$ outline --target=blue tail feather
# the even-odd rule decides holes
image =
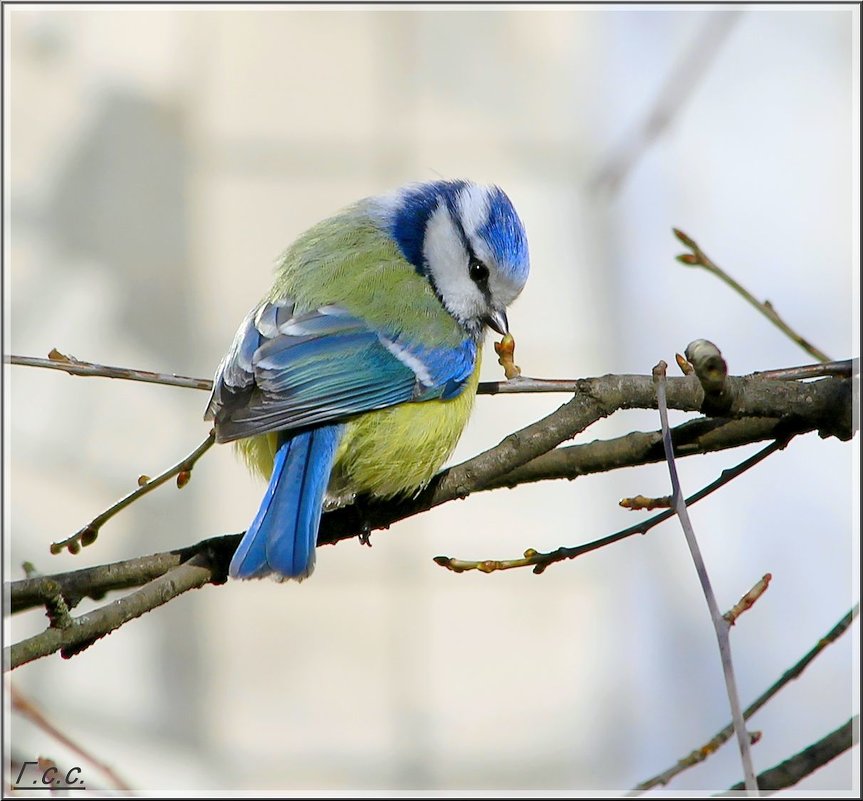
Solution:
[[[257,514],[249,527],[231,561],[229,572],[235,578],[255,578],[274,574],[287,578],[304,578],[312,572],[322,506],[337,446],[344,428],[340,424],[310,429],[283,439],[277,451],[270,482]]]

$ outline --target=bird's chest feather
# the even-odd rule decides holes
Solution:
[[[481,359],[478,353],[475,369],[460,394],[452,399],[403,404],[363,415],[348,422],[337,451],[328,493],[332,500],[338,502],[355,493],[369,493],[383,498],[411,493],[426,485],[454,449],[470,415],[477,387]]]
[[[449,400],[432,400],[416,403],[407,403],[367,413],[347,421],[336,455],[328,491],[330,503],[346,502],[354,494],[369,493],[383,498],[412,493],[427,483],[453,451],[469,418],[476,392],[482,353],[478,351],[475,369],[459,395]],[[251,469],[266,479],[270,477],[278,440],[276,432],[236,441],[236,447]]]

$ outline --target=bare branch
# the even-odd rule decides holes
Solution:
[[[434,562],[455,572],[463,572],[469,570],[479,570],[483,572],[492,572],[523,567],[533,567],[533,573],[540,574],[551,564],[575,558],[637,534],[645,534],[657,525],[674,516],[674,511],[669,509],[635,525],[580,546],[559,548],[554,551],[543,553],[529,548],[521,559],[468,561],[442,556],[435,557]],[[787,441],[775,441],[751,457],[732,468],[724,470],[717,479],[685,500],[688,505],[695,504],[760,462],[771,454],[787,445]]]
[[[59,554],[64,548],[76,555],[82,546],[86,547],[96,541],[101,526],[121,511],[145,495],[154,490],[177,475],[177,485],[179,489],[187,484],[195,464],[215,442],[215,433],[212,429],[207,438],[194,450],[180,461],[153,479],[142,475],[139,479],[139,487],[98,515],[86,525],[68,538],[51,544],[50,549],[51,554]]]
[[[593,189],[607,188],[608,192],[615,192],[647,149],[662,134],[689,99],[715,59],[723,44],[740,17],[742,10],[725,8],[712,15],[678,62],[674,65],[645,117],[637,123],[605,161],[591,180]]]
[[[170,551],[52,575],[32,577],[9,583],[3,588],[9,592],[10,610],[13,614],[50,603],[59,594],[71,610],[85,598],[102,601],[107,592],[137,587],[147,583],[186,562],[199,553],[207,554],[209,560],[216,568],[215,575],[226,574],[229,562],[241,538],[242,534],[231,534],[206,539],[193,545]]]
[[[693,239],[675,227],[674,234],[692,252],[677,257],[678,261],[687,266],[702,267],[724,282],[766,317],[793,341],[815,358],[821,362],[829,362],[830,358],[793,329],[782,319],[768,300],[762,302],[758,300],[751,293],[711,260]]]
[[[772,792],[792,786],[838,756],[859,742],[859,715],[855,715],[840,727],[789,759],[758,775],[757,780],[759,789]],[[728,792],[720,795],[733,795],[743,788],[739,783],[730,788]]]
[[[36,367],[63,371],[71,375],[90,377],[104,377],[210,391],[212,387],[212,380],[119,367],[108,366],[82,361],[61,353],[53,348],[48,359],[14,355],[7,356],[6,362],[15,365]]]
[[[653,370],[663,435],[663,442],[671,480],[674,511],[679,519],[699,577],[716,633],[732,716],[732,720],[737,737],[743,768],[745,786],[748,794],[758,796],[758,789],[751,757],[749,738],[741,710],[732,660],[729,636],[730,623],[720,612],[700,549],[688,514],[687,505],[683,497],[676,468],[670,430],[668,425],[666,399],[666,363],[661,360]]]
[[[59,370],[73,375],[89,377],[104,377],[211,391],[212,380],[144,371],[131,368],[106,366],[79,360],[61,354],[62,358],[43,358],[13,355],[6,357],[5,361],[10,364]],[[518,376],[508,380],[499,382],[480,382],[476,394],[483,395],[537,393],[574,392],[579,389],[579,379],[546,379]],[[860,372],[858,360],[844,360],[754,373],[749,377],[774,378],[787,380],[830,376],[847,377]],[[58,354],[55,348],[51,353]]]
[[[499,445],[438,475],[422,493],[403,501],[380,501],[361,497],[352,505],[323,515],[318,544],[332,543],[376,529],[386,528],[394,522],[474,492],[514,483],[513,474],[538,457],[547,458],[557,445],[620,408],[655,408],[656,398],[651,379],[645,376],[608,376],[577,381],[577,394],[549,416],[505,438]],[[735,389],[729,416],[770,416],[767,431],[777,430],[776,414],[791,432],[807,427],[848,440],[853,434],[850,379],[827,378],[807,383],[728,377]],[[156,581],[169,571],[188,565],[175,554],[147,558],[133,567],[106,566],[69,574],[68,596],[60,581],[61,593],[67,604],[72,606],[85,596],[97,597],[107,591]],[[110,615],[94,618],[102,609],[81,618],[72,618],[72,625],[51,629],[36,638],[37,643],[15,645],[18,665],[24,653],[31,659],[73,643],[90,641],[148,610],[136,600],[132,617]],[[196,585],[221,580],[239,535],[212,539],[181,552],[185,555],[205,553],[215,578],[198,577]],[[56,596],[59,576],[31,578],[13,586],[14,609],[50,603]],[[704,393],[697,379],[693,376],[668,380],[668,402],[672,407],[689,411],[700,409]],[[629,535],[621,532],[610,538],[573,549],[561,549],[549,555],[539,555],[534,567],[538,572],[545,564],[579,555]],[[767,450],[771,452],[787,442],[787,436]],[[135,593],[122,600],[126,610]],[[567,447],[561,451],[584,453]],[[644,523],[632,531],[646,530]],[[699,436],[710,436],[706,428]],[[759,421],[743,420],[735,422],[754,423]],[[719,427],[731,424],[725,419]],[[83,618],[89,628],[80,625]]]
[[[13,686],[11,690],[11,705],[13,710],[28,719],[77,755],[88,761],[107,776],[118,790],[131,791],[131,787],[108,765],[100,760],[70,737],[58,729],[35,704],[21,694],[19,690]]]
[[[73,656],[129,621],[171,600],[184,592],[201,587],[209,583],[218,583],[225,580],[224,575],[219,575],[205,554],[199,553],[188,561],[168,571],[139,589],[120,599],[73,619],[73,625],[63,628],[49,628],[38,634],[4,649],[4,669],[14,669],[31,661],[59,651],[65,659]]]
[[[620,437],[558,448],[492,481],[483,488],[513,487],[532,482],[559,479],[572,480],[579,477],[616,469],[664,461],[661,432],[645,432],[635,431]],[[741,420],[731,420],[724,418],[698,418],[671,429],[677,458],[725,450],[764,441],[787,438],[792,435],[807,433],[815,428],[775,418],[749,418]]]
[[[8,585],[12,614],[47,604],[59,594],[72,609],[85,597],[100,601],[107,592],[139,586],[161,575],[202,551],[213,552],[217,549],[221,555],[216,561],[224,573],[242,534],[233,534],[208,539],[185,548],[49,576],[36,576],[13,582]],[[570,459],[575,467],[570,474],[549,473],[548,478],[574,477],[596,471],[595,467],[605,465],[622,466],[618,459],[604,459],[595,453],[608,443],[613,454],[619,451],[616,439],[606,443],[599,441],[564,449],[576,456],[583,451],[585,459]],[[718,480],[686,500],[691,504],[697,502],[759,462],[785,444],[774,442],[765,449],[736,467],[724,471]],[[323,514],[319,545],[332,544],[360,533],[358,528],[346,534],[347,527],[330,523],[334,514],[341,521],[352,507]],[[658,438],[661,448],[661,434],[629,434],[619,440],[643,441],[650,446],[632,449],[639,461],[631,464],[641,464],[662,459],[653,453],[654,440]],[[672,515],[668,511],[660,515],[598,541],[602,544],[609,544],[636,533],[645,533]],[[705,442],[714,450],[719,441],[707,439],[710,430],[693,440],[681,436],[684,445],[678,446],[679,455],[692,455],[702,452]],[[577,556],[599,547],[591,544],[546,555],[538,554],[533,564],[545,564]],[[404,511],[403,518],[410,515],[399,502],[389,502],[393,509],[392,522],[397,522],[396,509]],[[735,435],[727,440],[727,448],[743,444]],[[695,420],[678,428],[682,429],[709,421]],[[480,490],[492,489],[503,484],[491,482]],[[524,470],[552,454],[547,454],[525,466]],[[536,473],[524,480],[541,480]],[[694,448],[687,450],[686,442],[694,443]],[[765,436],[773,433],[773,428],[763,431]],[[731,424],[727,421],[722,421],[724,428]]]
[[[859,375],[859,358],[834,361],[828,361],[820,363],[795,367],[753,372],[748,377],[786,380],[793,380],[815,378],[828,376],[847,377]]]
[[[746,721],[759,710],[786,685],[801,675],[811,662],[827,647],[845,633],[859,613],[859,605],[855,605],[850,611],[799,660],[776,681],[752,702],[742,714]],[[670,768],[655,776],[638,784],[628,795],[635,796],[655,787],[665,785],[680,773],[690,767],[703,761],[718,750],[733,734],[733,725],[729,723],[701,747],[693,751]]]
[[[656,396],[650,377],[622,375],[580,380],[581,389],[573,399],[546,418],[507,437],[496,447],[440,474],[417,496],[396,503],[359,498],[356,504],[325,514],[317,542],[326,543],[355,536],[358,531],[385,528],[402,518],[425,511],[438,505],[493,486],[512,485],[510,477],[501,478],[615,410],[626,408],[656,408]],[[815,423],[821,435],[834,434],[844,440],[852,436],[851,381],[829,378],[809,383],[759,381],[743,378],[728,378],[735,390],[735,401],[728,413],[735,416],[787,416],[795,420],[803,418]],[[704,394],[696,377],[668,378],[667,395],[669,407],[689,411],[700,408]],[[551,555],[539,555],[541,562],[559,561],[581,553],[581,549],[560,549]],[[828,408],[829,412],[824,418],[820,414]]]
[[[131,368],[102,365],[97,363],[84,361],[64,355],[53,349],[48,358],[14,355],[7,356],[5,362],[13,365],[34,367],[61,371],[75,376],[111,378],[207,391],[212,391],[212,380],[178,375],[153,372]],[[525,393],[574,392],[577,388],[577,381],[573,379],[549,379],[533,378],[517,375],[510,379],[500,382],[483,382],[479,385],[478,394],[506,394]],[[511,362],[508,343],[503,346],[505,350],[503,358],[507,358]]]

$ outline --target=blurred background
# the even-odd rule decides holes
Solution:
[[[859,13],[850,7],[307,7],[5,7],[6,349],[42,357],[53,347],[84,360],[210,378],[243,315],[268,288],[277,255],[306,227],[355,200],[411,181],[460,176],[502,185],[517,206],[529,233],[533,275],[509,315],[524,373],[547,378],[642,372],[703,336],[719,344],[733,373],[810,363],[810,358],[715,278],[675,263],[674,225],[834,359],[858,355]],[[674,522],[544,573],[454,574],[435,566],[431,557],[506,558],[590,540],[636,521],[616,505],[622,496],[667,494],[667,468],[660,465],[476,496],[372,534],[371,550],[351,541],[320,549],[315,577],[302,585],[256,582],[204,588],[134,621],[67,663],[56,655],[16,670],[11,683],[144,794],[458,791],[616,793],[674,764],[724,726],[730,717],[712,626],[682,534]],[[264,491],[227,447],[209,452],[182,493],[168,485],[107,524],[96,544],[77,555],[49,556],[48,543],[71,534],[136,483],[177,461],[206,436],[205,393],[7,366],[6,578],[21,578],[24,559],[45,574],[142,555],[245,529]],[[774,574],[770,590],[731,633],[741,698],[745,706],[815,644],[858,599],[859,447],[811,434],[694,508],[692,516],[722,609],[730,607],[765,571]],[[841,725],[859,705],[857,624],[749,724],[764,733],[753,753],[757,771],[771,767]],[[556,408],[566,397],[483,396],[452,461],[461,461]],[[674,781],[671,790],[723,789],[740,779],[734,743]],[[19,717],[4,730],[17,755],[77,763],[73,754]],[[753,452],[755,447],[681,461],[683,489],[692,492]],[[807,791],[849,791],[859,768],[856,748],[799,784]],[[576,442],[658,428],[656,414],[629,411],[588,429]],[[41,631],[45,618],[38,610],[5,622],[6,642]],[[487,352],[482,377],[501,378],[494,355]],[[84,763],[91,786],[111,786]]]

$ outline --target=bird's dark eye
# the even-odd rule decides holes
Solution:
[[[489,278],[489,271],[487,266],[475,256],[471,256],[469,263],[469,275],[472,280],[478,284],[483,283]]]

